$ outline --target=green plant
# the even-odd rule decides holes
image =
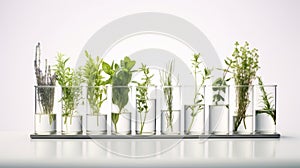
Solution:
[[[225,98],[221,95],[226,93],[226,90],[227,82],[230,81],[231,78],[226,78],[227,74],[232,63],[232,60],[231,60],[227,58],[227,60],[225,60],[225,65],[226,63],[227,67],[226,69],[217,69],[223,71],[223,73],[222,77],[219,77],[213,82],[212,87],[213,85],[212,89],[214,93],[213,96],[213,103],[214,101],[215,105],[218,105],[220,101],[225,101]]]
[[[85,52],[85,56],[86,54],[87,61],[84,67],[83,68],[83,76],[87,85],[88,85],[87,92],[87,98],[89,105],[92,110],[92,114],[97,115],[101,112],[100,111],[102,105],[107,99],[107,89],[105,85],[110,83],[110,81],[109,80],[105,80],[103,73],[104,72],[102,68],[103,63],[103,59],[101,59],[97,56],[94,60],[91,56],[86,50]],[[98,116],[97,118],[97,125],[99,125]]]
[[[256,110],[256,114],[260,114],[264,113],[269,115],[271,116],[273,120],[275,125],[276,125],[276,112],[274,102],[274,97],[266,92],[264,85],[262,81],[261,77],[257,77],[258,79],[258,83],[260,87],[259,87],[262,94],[260,100],[264,105],[261,110]]]
[[[257,52],[258,50],[255,48],[251,50],[250,50],[248,42],[245,42],[244,46],[239,46],[239,42],[236,42],[234,51],[232,55],[233,58],[227,58],[228,63],[230,63],[229,66],[231,74],[232,72],[233,77],[236,87],[236,103],[237,107],[236,114],[237,114],[236,119],[234,122],[234,131],[237,131],[238,128],[242,121],[243,121],[244,125],[245,130],[246,128],[246,111],[250,102],[249,96],[249,92],[253,81],[256,77],[256,72],[259,70],[258,61],[259,56]]]
[[[166,118],[167,120],[167,127],[171,129],[172,132],[173,130],[173,106],[172,108],[173,102],[173,87],[172,89],[173,84],[172,79],[172,75],[174,71],[174,62],[173,60],[169,62],[166,67],[166,70],[160,71],[160,81],[163,88],[164,97],[166,102],[167,108]]]
[[[129,99],[128,94],[130,90],[128,86],[128,85],[131,81],[132,75],[132,69],[134,66],[136,62],[128,57],[127,56],[122,60],[120,61],[120,65],[115,64],[111,66],[107,65],[107,63],[105,67],[106,69],[105,71],[109,72],[112,77],[111,80],[113,88],[112,89],[112,103],[118,106],[118,113],[112,113],[112,121],[114,125],[116,131],[117,133],[117,123],[119,119],[119,116],[124,109],[124,108],[127,104]],[[111,68],[114,67],[114,69]]]
[[[153,79],[154,74],[151,75],[149,71],[149,69],[146,65],[142,64],[142,66],[138,71],[143,73],[143,77],[141,78],[141,82],[135,81],[132,82],[137,84],[137,92],[136,96],[137,106],[137,110],[140,114],[140,121],[141,123],[140,134],[142,134],[147,114],[149,112],[150,108],[148,93],[148,87],[151,86],[152,86],[151,81],[152,77]],[[144,116],[141,115],[144,114]]]
[[[56,75],[51,73],[51,69],[50,65],[47,65],[47,59],[45,59],[45,67],[44,74],[40,66],[41,61],[40,60],[41,54],[40,47],[40,43],[38,43],[36,47],[34,65],[35,73],[37,84],[37,92],[36,94],[39,107],[42,111],[42,113],[47,114],[49,114],[49,122],[51,125],[54,119],[54,115],[50,115],[53,113],[54,99],[55,89],[54,87],[56,83]]]
[[[198,54],[194,54],[192,61],[193,72],[194,80],[194,94],[193,103],[195,103],[191,106],[187,106],[187,109],[189,109],[193,112],[191,112],[192,120],[188,128],[187,133],[189,133],[194,123],[195,118],[199,112],[204,109],[204,105],[203,107],[204,101],[204,95],[205,94],[201,93],[201,89],[204,85],[206,80],[210,79],[211,77],[211,70],[207,68],[204,68],[203,71],[204,72],[203,74],[199,66],[203,63],[202,62],[200,59],[200,53]],[[201,73],[201,81],[199,85],[198,84],[198,73]]]
[[[72,117],[74,113],[82,98],[81,95],[81,89],[80,85],[82,82],[81,72],[80,70],[76,71],[66,66],[67,61],[68,62],[69,58],[64,59],[64,55],[59,53],[57,57],[57,63],[55,67],[56,78],[59,84],[62,88],[62,97],[60,101],[62,101],[63,105],[62,110],[63,108],[63,112],[62,116],[65,117],[64,122],[65,125],[67,121],[67,117]],[[70,120],[70,124],[71,122],[73,120]]]

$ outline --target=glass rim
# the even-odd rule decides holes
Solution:
[[[60,115],[63,117],[82,117],[82,115],[77,113],[75,114],[71,114],[67,116],[62,116],[65,114],[63,113]]]
[[[121,86],[115,86],[111,85],[107,87],[116,88],[133,88],[135,86],[128,86],[130,85],[126,86],[119,85]]]
[[[160,85],[159,87],[166,88],[179,87],[177,88],[182,87],[184,86],[182,85],[173,85],[169,86],[165,85]]]
[[[87,113],[86,116],[107,116],[108,114],[101,113],[99,112],[100,113],[95,114],[97,113]]]
[[[59,86],[62,88],[79,88],[84,86]]]
[[[103,87],[104,88],[109,87],[107,85],[103,85],[101,86],[84,86],[82,87],[91,88],[98,88]]]
[[[267,87],[277,87],[279,85],[273,84],[269,84],[259,85],[257,84],[253,86],[258,87],[262,87],[260,86]]]
[[[220,86],[216,85],[206,85],[206,87],[225,87],[223,88],[228,87],[228,88],[232,85],[218,85]]]
[[[135,86],[133,87],[140,88],[157,88],[157,86],[155,85],[151,86]]]
[[[179,85],[184,88],[187,87],[195,87],[195,85]],[[199,88],[203,87],[203,88],[208,86],[210,85],[203,85]],[[200,85],[196,86],[199,87],[199,86]]]
[[[34,88],[53,88],[58,87],[60,86],[52,85],[35,85]]]
[[[119,85],[121,86],[115,85],[117,86],[109,85],[91,86],[81,86],[83,85],[75,86],[69,86],[51,85],[34,85],[35,88],[48,88],[46,87],[53,88],[57,87],[66,88],[72,88],[85,87],[89,88],[96,87],[119,87],[130,88],[134,87],[139,88],[137,87],[141,88],[145,87],[149,88],[168,87],[195,87],[195,85],[173,85],[169,86],[165,85],[157,85],[145,86],[141,86],[131,85],[125,86]],[[222,85],[218,86],[210,85],[203,85],[200,87],[249,87],[258,86],[271,87],[275,87],[279,86],[276,84],[265,84],[263,85],[256,84],[252,85]]]
[[[137,99],[136,97],[136,101],[141,100],[153,101],[157,101],[156,100],[155,98],[143,99]]]
[[[230,85],[228,86],[239,87],[254,87],[256,85]]]

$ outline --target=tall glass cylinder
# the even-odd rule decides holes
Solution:
[[[233,132],[239,134],[252,134],[253,132],[253,106],[254,102],[253,93],[253,85],[242,85],[240,86],[233,86],[234,100],[234,107],[233,126]]]
[[[61,87],[62,91],[62,96],[60,101],[62,102],[62,121],[61,119],[62,125],[62,134],[68,135],[72,135],[81,134],[82,132],[82,114],[81,116],[78,110],[79,110],[79,105],[83,104],[83,100],[82,87],[80,86],[74,86],[70,87]]]
[[[229,86],[208,86],[206,91],[210,93],[209,100],[209,133],[214,134],[228,134],[229,132]]]
[[[255,97],[256,101],[255,106],[255,132],[258,133],[267,134],[271,134],[276,133],[276,98],[277,86],[275,85],[256,85],[255,88]]]
[[[154,87],[136,87],[136,133],[142,135],[152,135],[156,133],[156,87],[152,86]]]
[[[35,134],[46,135],[56,133],[56,115],[53,110],[55,102],[54,100],[56,87],[54,86],[35,86],[35,107],[34,126]]]
[[[116,134],[127,135],[131,134],[131,119],[132,115],[131,115],[134,110],[134,105],[135,103],[133,97],[133,91],[131,86],[112,86],[112,104],[111,109],[112,107],[111,118],[112,122],[111,124],[111,128],[112,134]]]
[[[107,131],[107,115],[108,111],[107,106],[107,87],[105,86],[88,86],[86,90],[86,102],[87,107],[86,122],[86,133],[89,134],[105,134]]]
[[[181,117],[181,86],[164,86],[162,87],[163,97],[162,103],[161,118],[161,133],[164,134],[170,135],[171,134],[176,135],[180,134],[181,126],[181,121],[180,123]]]
[[[186,100],[189,100],[189,104],[185,104],[184,107],[184,118],[185,116],[184,123],[184,130],[185,134],[204,134],[205,132],[205,86],[195,88],[186,86],[182,88],[183,92],[183,102],[186,102]]]

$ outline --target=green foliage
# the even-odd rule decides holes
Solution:
[[[260,100],[264,105],[264,107],[260,110],[256,110],[256,114],[266,113],[267,114],[271,116],[273,120],[275,125],[276,125],[276,112],[274,102],[274,97],[271,95],[267,93],[263,85],[264,85],[262,81],[261,77],[257,77],[259,86],[260,86],[260,90],[262,94]]]
[[[173,109],[172,105],[173,101],[173,90],[172,85],[173,87],[172,79],[172,75],[174,71],[174,62],[173,60],[168,63],[170,64],[167,64],[166,69],[165,71],[160,71],[160,81],[162,85],[163,86],[164,86],[163,90],[164,94],[164,97],[166,101],[167,109],[168,112],[166,113],[167,123],[168,127],[170,127],[172,131],[173,129],[173,124],[172,126],[173,120]]]
[[[213,87],[212,89],[214,93],[213,98],[213,102],[217,105],[218,105],[220,101],[225,101],[225,98],[221,95],[226,93],[226,90],[227,82],[229,82],[231,78],[226,78],[228,71],[229,73],[229,69],[231,66],[232,62],[233,61],[227,58],[227,60],[225,60],[225,65],[226,63],[227,67],[226,69],[217,69],[223,71],[223,75],[215,80],[212,85]]]
[[[119,119],[119,113],[111,113],[112,117],[111,115],[112,119],[112,121],[114,125],[114,126],[117,133],[117,123]]]
[[[103,76],[104,70],[103,70],[105,65],[105,68],[106,72],[110,72],[110,68],[106,67],[108,64],[103,61],[103,59],[101,59],[97,56],[95,60],[92,58],[90,54],[86,51],[85,52],[85,56],[86,54],[87,61],[83,69],[83,76],[88,86],[87,93],[87,99],[88,101],[93,114],[99,114],[102,105],[107,99],[107,89],[105,85],[110,83],[109,79],[105,80],[105,77]]]
[[[146,65],[142,64],[142,66],[138,71],[143,73],[143,77],[141,78],[141,82],[135,81],[132,82],[137,84],[137,92],[136,96],[137,106],[137,110],[140,114],[140,119],[141,123],[140,134],[142,134],[144,125],[145,124],[146,116],[148,112],[150,107],[148,93],[148,87],[152,85],[151,83],[151,79],[152,79],[154,75],[153,74],[151,75],[149,71],[149,69]],[[142,112],[144,115],[144,117],[142,117]]]
[[[110,75],[111,77],[110,79],[113,87],[112,90],[112,100],[113,104],[117,105],[119,110],[118,113],[113,113],[112,116],[112,122],[114,123],[116,131],[117,133],[117,129],[116,125],[118,121],[120,115],[124,108],[127,104],[129,100],[128,94],[130,90],[128,86],[128,85],[131,81],[132,75],[132,69],[137,61],[132,60],[128,57],[127,56],[122,60],[120,61],[120,65],[114,63],[110,66],[107,64],[105,64],[103,69],[106,73]]]
[[[62,97],[60,101],[64,102],[63,103],[63,115],[65,118],[65,124],[68,116],[72,116],[80,102],[82,98],[81,95],[81,89],[80,85],[82,82],[82,75],[80,70],[76,71],[72,69],[66,65],[69,59],[69,58],[64,59],[64,55],[59,53],[57,57],[57,63],[55,67],[56,78],[59,84],[62,88]]]
[[[235,44],[235,49],[232,55],[234,59],[228,59],[229,62],[231,62],[230,67],[232,71],[233,76],[235,83],[235,85],[251,85],[253,80],[256,78],[256,72],[259,70],[258,61],[259,56],[257,52],[258,50],[255,48],[251,50],[250,50],[248,42],[245,42],[244,46],[239,47],[239,43],[237,41]]]
[[[205,94],[201,93],[201,88],[204,86],[205,82],[206,81],[211,78],[211,69],[206,68],[202,69],[200,69],[200,65],[203,63],[200,59],[200,52],[199,54],[195,54],[193,55],[192,64],[194,80],[195,81],[194,86],[194,101],[192,106],[188,106],[188,107],[186,110],[190,109],[192,111],[191,116],[192,116],[192,120],[188,128],[187,132],[189,133],[193,125],[195,117],[197,116],[197,114],[203,110],[204,106],[204,95]],[[199,85],[198,83],[198,78],[200,72],[200,75],[201,81]]]
[[[257,52],[258,50],[255,48],[250,50],[248,42],[245,42],[244,46],[239,46],[238,42],[235,43],[235,48],[231,58],[227,58],[226,62],[228,62],[225,64],[229,64],[230,72],[231,73],[232,73],[235,84],[237,86],[236,89],[237,110],[236,112],[237,116],[234,125],[234,131],[237,131],[238,128],[242,121],[243,121],[244,125],[245,130],[246,128],[246,122],[245,124],[246,112],[247,108],[250,102],[249,98],[249,94],[250,84],[251,86],[253,81],[256,77],[256,72],[259,70],[258,61],[259,56]]]
[[[112,100],[113,104],[117,105],[119,109],[119,113],[121,113],[122,110],[128,102],[129,98],[128,99],[128,94],[129,90],[128,85],[130,83],[132,76],[132,69],[136,62],[128,57],[125,57],[124,60],[121,60],[120,65],[121,66],[115,66],[119,69],[116,69],[115,73],[113,73],[112,78],[112,83],[113,89]]]

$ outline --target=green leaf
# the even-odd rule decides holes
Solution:
[[[113,75],[112,74],[111,68],[109,64],[103,61],[102,64],[102,68],[105,73],[109,75]]]
[[[118,124],[117,123],[119,119],[119,115],[121,114],[117,113],[111,113],[112,121],[114,124]]]
[[[218,78],[214,81],[212,85],[214,86],[218,86],[222,85],[223,81],[224,80],[220,77]]]

